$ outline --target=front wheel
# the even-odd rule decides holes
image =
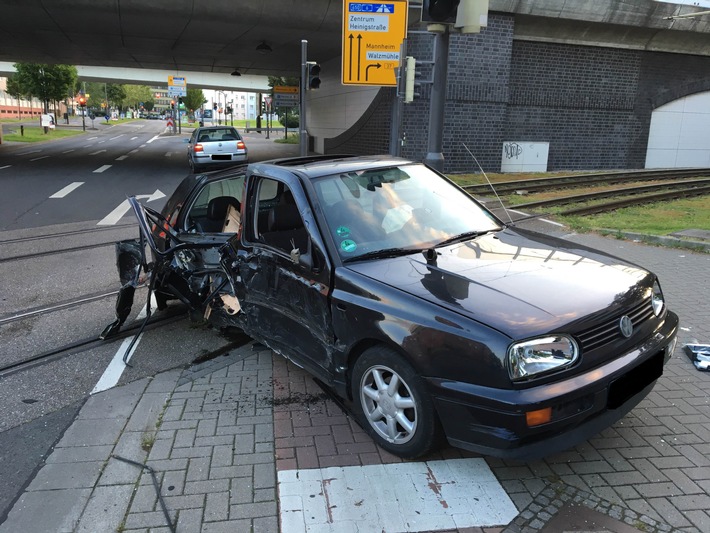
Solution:
[[[356,410],[365,428],[382,448],[400,457],[411,459],[419,457],[428,453],[438,446],[442,432],[432,400],[427,391],[423,380],[405,359],[394,351],[384,346],[377,346],[366,350],[354,365],[351,385]]]

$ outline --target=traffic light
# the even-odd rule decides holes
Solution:
[[[232,113],[232,108],[231,106],[227,106],[226,109],[226,114],[227,114],[231,115]]]
[[[307,62],[308,74],[308,82],[307,89],[318,89],[321,84],[321,77],[320,79],[321,68],[320,64],[313,62]]]
[[[218,108],[218,107],[217,103],[213,103],[213,109],[215,112]]]
[[[456,21],[457,10],[460,2],[460,0],[423,0],[422,13],[422,22],[439,23],[455,23]]]
[[[81,95],[80,95],[78,99],[79,106],[83,108],[84,106],[85,108],[86,104],[87,100],[85,96]]]
[[[170,107],[171,105],[171,109],[175,109],[175,101],[173,100],[171,100]]]

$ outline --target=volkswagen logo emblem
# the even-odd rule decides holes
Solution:
[[[627,338],[631,337],[633,330],[633,324],[629,316],[625,315],[620,318],[619,324],[619,328],[623,336]]]

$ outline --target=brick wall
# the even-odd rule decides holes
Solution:
[[[500,171],[503,141],[550,142],[548,170],[575,170],[643,168],[652,110],[658,106],[689,94],[710,90],[710,58],[706,57],[613,48],[514,40],[514,16],[502,14],[490,14],[488,27],[481,34],[451,35],[443,144],[446,172],[469,172],[478,170],[466,147],[472,152],[486,171]],[[347,138],[348,153],[388,152],[389,112],[393,89],[381,91],[366,117],[340,138]],[[404,107],[403,130],[407,138],[401,155],[416,160],[422,160],[427,153],[430,85],[424,85],[418,89],[420,96]],[[433,39],[430,35],[410,34],[407,53],[422,61],[431,60]],[[431,78],[431,70],[423,65],[417,69],[427,79]]]

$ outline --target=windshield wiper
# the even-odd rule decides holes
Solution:
[[[417,248],[388,248],[380,250],[375,250],[356,256],[343,259],[343,263],[363,260],[389,258],[396,257],[418,253],[423,251],[425,249]]]
[[[497,231],[498,227],[494,229],[483,230],[477,231],[470,231],[461,233],[446,239],[438,243],[433,247],[437,248],[442,247],[451,244],[467,240],[484,235],[493,231]]]

